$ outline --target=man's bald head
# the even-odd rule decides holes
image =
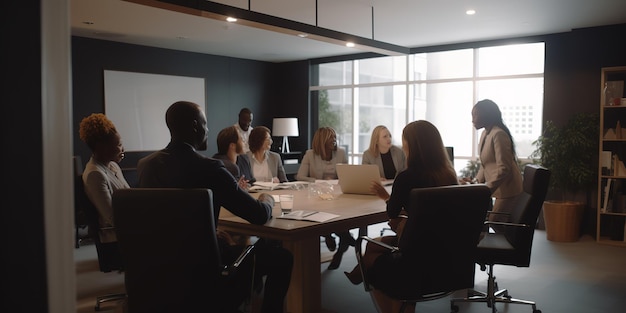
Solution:
[[[172,140],[183,141],[190,144],[199,150],[205,150],[207,147],[207,135],[208,129],[206,126],[206,118],[200,106],[195,103],[187,101],[179,101],[172,104],[166,111],[166,123],[171,135]]]

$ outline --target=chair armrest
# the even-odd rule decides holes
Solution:
[[[505,215],[510,216],[511,214],[507,212],[501,212],[491,211],[487,211],[487,216],[492,214],[497,215]]]
[[[221,272],[222,276],[228,276],[235,272],[241,264],[248,256],[254,250],[255,246],[253,245],[248,245],[233,263],[224,267]]]
[[[393,252],[399,251],[398,247],[387,244],[373,238],[366,236],[362,236],[357,239],[357,243],[358,245],[364,240],[380,246],[385,248]],[[360,244],[358,249],[360,253],[361,249]]]
[[[355,250],[356,255],[357,259],[357,264],[361,272],[362,277],[365,290],[368,292],[372,290],[365,267],[363,266],[362,257],[363,257],[362,244],[363,241],[367,241],[369,243],[375,244],[379,246],[389,250],[393,253],[394,252],[399,251],[399,248],[379,241],[367,236],[361,236],[356,239]]]
[[[531,226],[530,225],[524,224],[515,223],[503,222],[490,221],[486,221],[485,220],[484,225],[496,225],[514,227],[523,227],[527,228]]]

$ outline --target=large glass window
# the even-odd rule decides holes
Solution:
[[[527,159],[533,149],[532,142],[540,135],[542,126],[544,49],[544,43],[532,43],[424,53],[405,56],[383,57],[315,65],[312,73],[319,73],[312,80],[311,92],[317,97],[319,112],[319,126],[331,126],[337,130],[340,145],[346,148],[351,163],[360,163],[362,153],[368,147],[372,129],[378,125],[385,125],[390,129],[394,144],[401,146],[401,131],[408,122],[420,119],[428,120],[439,128],[445,145],[454,147],[455,165],[458,172],[465,167],[468,161],[477,159],[478,150],[477,143],[481,132],[474,129],[471,120],[471,109],[477,101],[488,98],[494,100],[502,111],[504,121],[512,133],[520,160]]]

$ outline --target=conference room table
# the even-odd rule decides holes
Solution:
[[[291,282],[286,299],[286,312],[293,313],[307,313],[330,312],[323,309],[321,303],[321,267],[320,236],[329,233],[358,228],[361,235],[366,230],[368,225],[376,224],[388,220],[384,201],[374,195],[342,194],[338,185],[336,185],[332,200],[324,200],[318,195],[310,194],[309,189],[293,190],[282,189],[267,192],[274,195],[285,194],[294,194],[294,210],[309,210],[330,213],[338,216],[323,222],[317,222],[281,219],[276,217],[281,215],[280,203],[276,203],[273,210],[273,218],[264,225],[253,225],[229,212],[225,209],[221,210],[218,227],[229,232],[266,238],[280,240],[285,248],[292,252],[294,260]],[[251,194],[256,197],[258,193]]]

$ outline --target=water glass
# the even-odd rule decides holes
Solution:
[[[294,196],[295,195],[289,194],[280,194],[279,197],[281,209],[282,214],[286,214],[291,212],[293,208]]]

